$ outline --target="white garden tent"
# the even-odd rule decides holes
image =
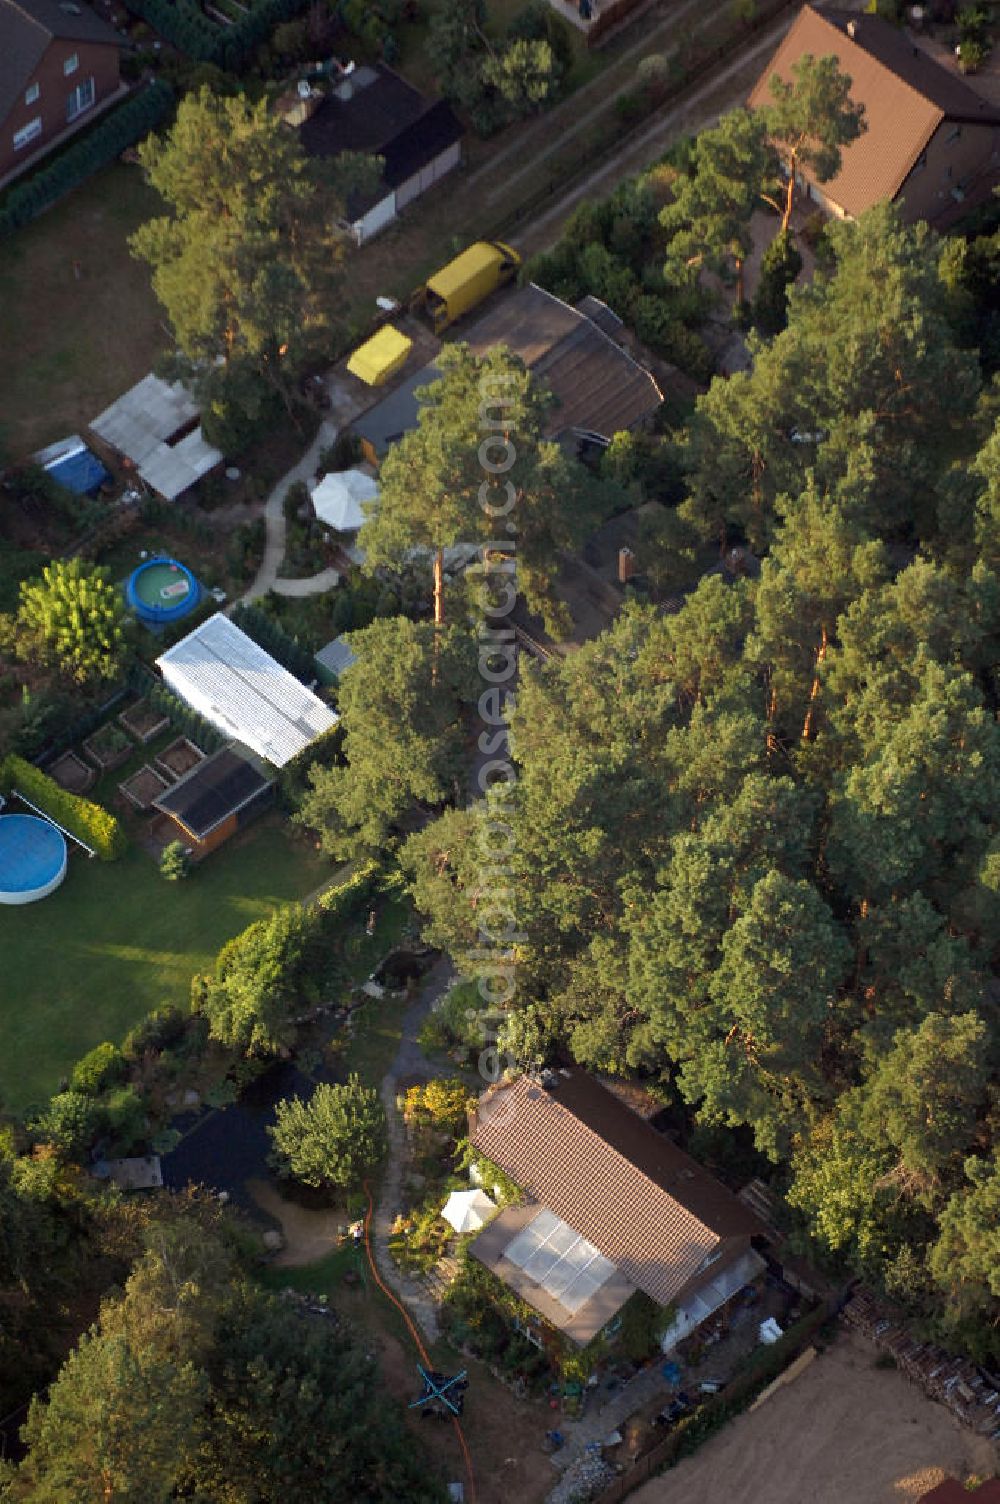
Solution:
[[[476,1231],[482,1228],[496,1209],[495,1203],[480,1188],[468,1191],[458,1191],[452,1192],[441,1214],[457,1233],[464,1234]]]
[[[312,499],[317,519],[338,532],[356,532],[366,519],[361,503],[378,498],[379,490],[377,482],[362,470],[353,469],[327,474],[312,493]]]

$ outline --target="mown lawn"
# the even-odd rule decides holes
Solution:
[[[35,221],[0,241],[0,376],[0,438],[13,459],[23,458],[35,449],[84,427],[118,396],[146,373],[167,342],[161,309],[152,292],[148,267],[130,257],[126,238],[140,223],[164,210],[161,199],[145,182],[138,167],[115,164],[87,181]]]
[[[135,844],[119,862],[104,865],[75,852],[62,888],[33,906],[0,909],[0,1100],[15,1110],[46,1100],[79,1057],[105,1038],[118,1042],[129,1027],[151,1009],[168,1003],[187,1007],[192,974],[208,968],[224,942],[282,902],[305,896],[322,884],[332,869],[275,814],[267,817],[209,857],[187,880],[170,885],[160,877],[154,860]]]

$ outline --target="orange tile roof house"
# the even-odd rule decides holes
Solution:
[[[802,178],[813,200],[841,218],[854,218],[881,200],[897,201],[907,222],[925,219],[933,222],[955,216],[969,196],[996,182],[1000,173],[1000,110],[910,40],[904,31],[877,17],[805,5],[749,97],[750,106],[757,109],[771,101],[770,80],[774,74],[790,82],[792,65],[803,55],[836,57],[842,71],[852,79],[851,98],[865,107],[866,131],[842,151],[842,167],[834,178],[821,185]]]
[[[90,121],[98,106],[120,91],[119,59],[124,39],[81,0],[0,0],[0,183],[17,174],[27,162],[43,154],[45,150]]]
[[[554,1327],[577,1344],[585,1344],[610,1323],[636,1290],[676,1313],[662,1344],[667,1352],[761,1272],[764,1264],[751,1247],[751,1237],[764,1234],[764,1227],[734,1194],[585,1071],[571,1069],[524,1076],[491,1089],[480,1099],[471,1124],[472,1146],[504,1171],[525,1193],[522,1202],[505,1208],[472,1243],[470,1251]]]

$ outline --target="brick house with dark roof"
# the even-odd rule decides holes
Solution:
[[[947,223],[971,197],[989,191],[1000,171],[1000,109],[977,93],[973,87],[914,43],[903,30],[875,16],[805,5],[750,95],[751,109],[770,103],[770,81],[774,73],[789,83],[793,64],[804,55],[833,56],[852,82],[851,99],[865,107],[866,131],[843,150],[841,170],[825,185],[810,181],[808,171],[801,176],[811,199],[840,218],[855,218],[883,199],[897,202],[907,222]]]
[[[120,90],[119,59],[124,40],[81,0],[0,0],[0,183],[20,172],[27,161],[34,161],[44,150],[88,123],[101,103],[111,99]]]
[[[469,1125],[472,1146],[521,1188],[522,1200],[504,1209],[472,1242],[470,1253],[535,1309],[547,1324],[580,1345],[613,1328],[620,1310],[638,1290],[672,1313],[663,1341],[664,1352],[674,1347],[762,1272],[765,1265],[751,1245],[751,1238],[767,1236],[763,1225],[737,1196],[588,1073],[571,1069],[524,1076],[491,1089],[478,1102]]]

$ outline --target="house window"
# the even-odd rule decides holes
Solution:
[[[29,86],[25,93],[24,99],[25,105],[31,105],[39,99],[40,95],[40,84],[36,82]]]
[[[927,154],[924,150],[917,159],[911,171],[912,176],[925,169],[927,162]]]
[[[95,86],[94,79],[90,78],[77,86],[67,98],[67,121],[72,121],[93,105],[95,98]]]
[[[79,65],[79,61],[78,54],[75,53],[64,60],[63,67],[64,76],[69,76],[77,70]]]
[[[22,149],[42,133],[42,122],[40,116],[36,118],[13,134],[13,146],[15,151]]]
[[[961,138],[962,130],[961,126],[955,126],[944,139],[944,145],[947,146],[951,145]]]

